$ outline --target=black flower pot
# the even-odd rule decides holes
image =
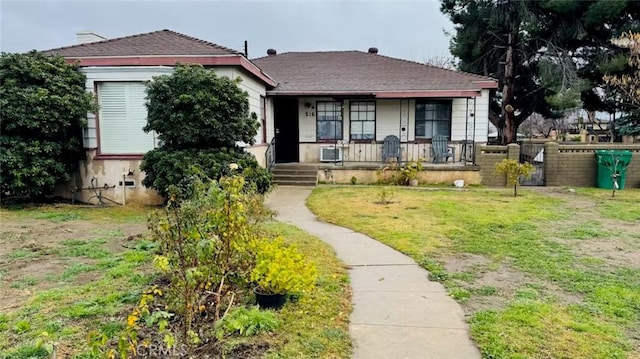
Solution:
[[[255,287],[254,292],[257,302],[260,308],[265,309],[280,309],[285,303],[287,299],[287,294],[269,294],[261,293],[259,289]]]

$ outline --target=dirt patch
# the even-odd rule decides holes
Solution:
[[[471,292],[470,299],[462,305],[466,314],[470,315],[481,310],[498,310],[505,307],[508,301],[515,297],[518,291],[526,291],[539,298],[553,298],[568,303],[578,303],[583,300],[580,296],[569,293],[550,283],[529,276],[518,270],[513,268],[506,264],[497,264],[480,255],[470,254],[461,254],[445,260],[444,266],[449,275],[457,285]],[[456,279],[457,278],[468,278],[468,280]]]
[[[597,238],[587,240],[575,241],[574,245],[579,253],[592,257],[602,259],[609,265],[626,267],[640,269],[640,241],[635,243],[626,241],[619,239],[613,239],[608,238],[604,239]]]
[[[120,224],[98,223],[91,221],[74,220],[61,223],[41,219],[25,218],[2,218],[2,230],[0,234],[0,311],[19,307],[25,299],[40,291],[53,288],[59,285],[61,274],[71,266],[81,264],[94,264],[95,260],[79,256],[64,256],[60,254],[69,247],[62,243],[69,240],[88,242],[101,237],[106,242],[100,246],[114,255],[123,252],[132,245],[128,238],[135,238],[147,228],[144,223],[128,223]],[[73,282],[80,285],[94,281],[101,273],[88,271],[73,277]]]
[[[451,273],[464,272],[475,267],[487,265],[490,261],[484,257],[479,255],[463,253],[454,257],[446,258],[444,266],[447,272]]]
[[[556,222],[556,230],[563,228],[578,228],[596,225],[603,235],[585,239],[566,237],[553,239],[572,248],[580,255],[601,259],[608,265],[636,268],[640,268],[640,223],[633,223],[602,216],[597,210],[598,200],[581,196],[564,188],[552,187],[529,187],[529,189],[563,200],[563,204],[572,215],[570,219]]]

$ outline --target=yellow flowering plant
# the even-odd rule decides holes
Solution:
[[[315,286],[315,282],[317,278],[317,270],[315,264],[307,260],[303,254],[295,246],[285,244],[281,236],[274,239],[261,239],[254,242],[253,246],[253,250],[255,254],[255,266],[251,273],[251,280],[258,285],[257,291],[262,294],[283,294],[304,292],[310,290]]]

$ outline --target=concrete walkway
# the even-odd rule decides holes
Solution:
[[[294,225],[320,238],[334,247],[338,256],[349,266],[354,308],[350,321],[350,333],[355,342],[354,359],[390,358],[451,359],[469,359],[480,358],[480,353],[469,337],[462,309],[446,292],[442,285],[428,280],[427,272],[416,264],[412,259],[389,247],[364,235],[345,228],[318,221],[304,203],[311,192],[311,188],[282,186],[267,199],[267,205],[278,212],[278,220]]]

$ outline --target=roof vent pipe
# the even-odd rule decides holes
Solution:
[[[277,53],[276,49],[273,49],[271,48],[267,50],[267,55],[270,56],[275,56]]]
[[[378,52],[378,48],[374,47],[372,47],[368,49],[368,53],[373,54],[377,54]]]

